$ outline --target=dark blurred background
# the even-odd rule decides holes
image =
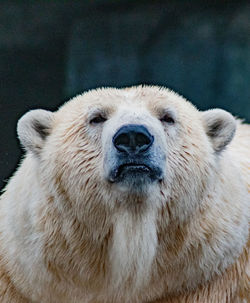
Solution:
[[[1,189],[15,168],[20,158],[21,152],[16,136],[16,120],[30,109],[39,108],[54,110],[67,99],[87,89],[103,86],[114,86],[119,87],[141,83],[162,85],[172,88],[190,100],[202,110],[213,107],[220,107],[230,111],[235,115],[250,122],[250,1],[206,1],[202,0],[150,1],[109,0],[61,1],[5,1],[1,0],[0,5],[0,182]]]

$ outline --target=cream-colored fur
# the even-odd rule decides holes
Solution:
[[[235,121],[231,115],[221,110],[199,111],[183,98],[171,91],[162,88],[141,86],[124,89],[99,89],[80,95],[67,103],[55,113],[40,110],[28,112],[18,123],[18,135],[27,153],[20,166],[10,181],[0,199],[0,303],[25,303],[29,302],[50,303],[107,303],[186,302],[203,303],[250,302],[249,219],[250,193],[250,127]],[[155,142],[166,154],[166,165],[162,168],[164,176],[162,181],[152,183],[140,193],[128,191],[125,186],[107,182],[107,161],[106,156],[109,152],[111,139],[117,129],[126,123],[143,124],[155,135]],[[170,112],[176,122],[172,125],[160,121],[164,112]],[[105,116],[107,121],[93,125],[89,121],[100,114]]]

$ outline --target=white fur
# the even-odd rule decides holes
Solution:
[[[150,302],[168,295],[198,292],[201,284],[207,286],[204,291],[206,298],[210,295],[210,287],[215,277],[223,279],[226,272],[231,265],[236,265],[236,273],[232,278],[235,285],[241,284],[238,270],[242,265],[238,259],[244,250],[248,250],[250,206],[248,189],[249,183],[249,129],[239,123],[234,139],[235,120],[231,115],[218,110],[201,113],[180,96],[168,90],[154,87],[138,87],[127,89],[107,89],[92,91],[73,99],[55,113],[36,111],[26,114],[18,123],[18,136],[28,152],[0,199],[0,269],[1,277],[8,274],[11,278],[8,286],[15,286],[18,294],[22,294],[28,298],[28,302],[51,303],[133,303]],[[105,178],[105,154],[109,149],[114,132],[124,123],[139,123],[145,124],[154,135],[156,143],[166,150],[166,163],[162,182],[152,184],[140,197],[108,182]],[[94,126],[89,124],[90,114],[101,108],[108,112],[107,122],[103,125]],[[160,113],[166,109],[174,112],[176,123],[170,126],[160,121]],[[6,302],[20,303],[17,297],[10,293]],[[213,133],[209,132],[216,123],[220,123]],[[225,284],[226,292],[235,291]],[[221,291],[219,282],[215,294]],[[42,127],[34,127],[34,120]],[[179,302],[199,302],[195,300]]]
[[[112,277],[111,282],[112,288],[122,288],[130,278],[135,292],[136,291],[147,283],[150,278],[151,272],[151,268],[156,252],[157,244],[155,212],[151,210],[151,212],[148,211],[142,215],[135,216],[128,211],[124,210],[118,215],[114,226],[114,234],[112,247],[110,253],[110,259],[112,270]]]

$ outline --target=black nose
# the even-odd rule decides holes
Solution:
[[[149,149],[149,148],[152,144],[154,140],[154,138],[149,132],[146,127],[142,125],[130,124],[124,126],[120,128],[114,136],[113,139],[113,143],[117,150],[128,153],[138,153],[143,152]]]

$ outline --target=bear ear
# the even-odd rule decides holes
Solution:
[[[47,136],[51,133],[53,118],[54,114],[52,112],[44,110],[32,110],[22,116],[19,120],[17,126],[17,132],[19,139],[21,143],[24,147],[26,151],[30,151],[37,155],[39,155],[41,149]]]
[[[211,109],[213,110],[209,110],[202,113],[202,117],[203,123],[206,133],[210,139],[212,143],[213,147],[216,152],[221,152],[231,141],[234,135],[236,128],[236,120],[231,114],[224,110],[218,109]]]

